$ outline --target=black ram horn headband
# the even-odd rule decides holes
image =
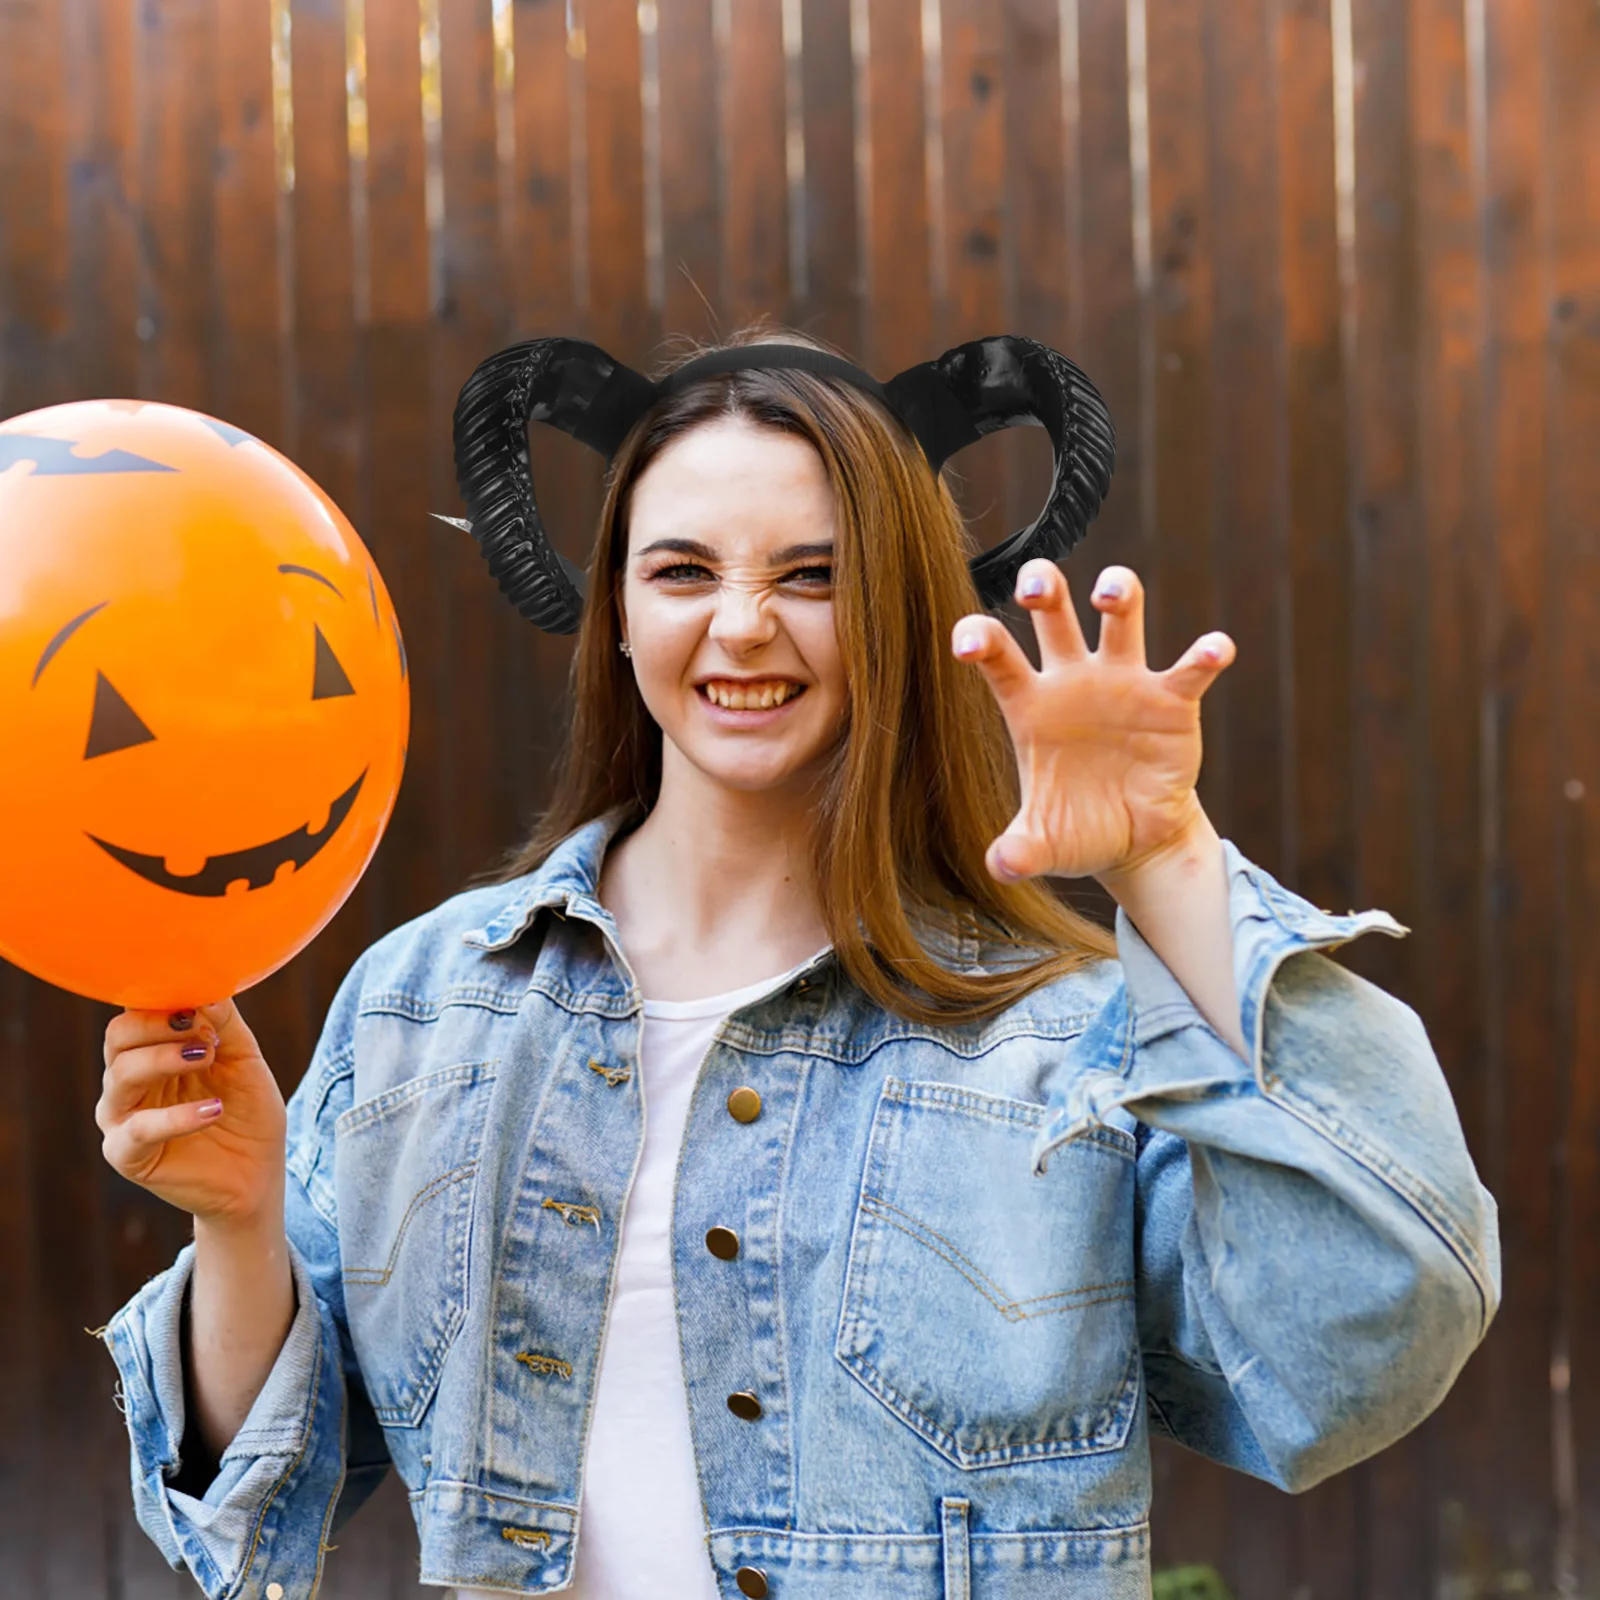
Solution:
[[[1025,336],[1001,335],[964,343],[881,384],[861,368],[826,351],[793,344],[761,343],[712,351],[653,383],[589,342],[564,338],[535,338],[504,349],[481,363],[463,386],[454,412],[455,468],[468,519],[440,518],[474,534],[503,593],[527,619],[548,632],[566,634],[578,629],[585,584],[584,573],[550,544],[534,498],[527,437],[528,421],[546,422],[611,459],[636,423],[659,401],[702,379],[745,369],[795,368],[852,384],[876,398],[914,434],[936,476],[949,456],[993,431],[1009,426],[1041,424],[1053,442],[1054,472],[1050,495],[1038,519],[970,562],[981,603],[989,609],[1010,599],[1019,566],[1033,557],[1062,558],[1081,540],[1109,489],[1114,457],[1114,431],[1105,402],[1081,370],[1061,353]]]

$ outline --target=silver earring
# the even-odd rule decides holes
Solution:
[[[619,641],[618,647],[621,654],[626,657],[631,657],[633,652],[631,645],[626,639]]]

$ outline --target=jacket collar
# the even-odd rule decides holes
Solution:
[[[503,885],[504,896],[484,923],[461,934],[464,944],[489,952],[506,949],[524,933],[542,909],[553,908],[595,921],[606,916],[596,897],[600,868],[608,845],[625,820],[626,811],[620,807],[580,827],[559,843],[534,872]]]
[[[610,921],[597,899],[598,879],[606,850],[628,815],[626,808],[616,808],[569,834],[532,873],[504,885],[505,896],[484,924],[461,934],[464,944],[492,953],[510,947],[526,930],[541,910],[550,908],[591,921]],[[969,931],[957,933],[932,923],[919,923],[916,932],[921,943],[936,959],[959,969],[973,971],[981,953],[980,940]]]

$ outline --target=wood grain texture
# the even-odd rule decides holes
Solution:
[[[1561,596],[1558,552],[1551,545],[1548,499],[1549,451],[1547,255],[1552,138],[1543,107],[1548,72],[1537,9],[1494,3],[1486,8],[1487,50],[1486,188],[1483,211],[1486,311],[1484,496],[1492,535],[1485,645],[1487,834],[1490,912],[1486,927],[1487,1119],[1494,1135],[1484,1150],[1484,1179],[1500,1202],[1506,1302],[1480,1359],[1486,1433],[1493,1442],[1495,1493],[1464,1507],[1452,1563],[1489,1582],[1516,1581],[1547,1592],[1553,1572],[1550,1361],[1556,1318],[1551,1160],[1558,1143],[1552,1119],[1559,1069],[1556,909],[1563,893],[1552,827],[1558,816],[1559,750],[1549,712],[1559,661],[1549,607]]]
[[[1600,269],[1600,9],[1553,4],[1546,9],[1545,127],[1555,134],[1548,165],[1550,315],[1549,526],[1559,604],[1556,705],[1559,797],[1554,800],[1561,897],[1557,921],[1560,1078],[1556,1087],[1557,1327],[1551,1367],[1556,1515],[1555,1583],[1570,1594],[1600,1593],[1600,1390],[1591,1355],[1600,1338],[1600,946],[1593,915],[1600,900],[1600,637]]]
[[[680,0],[659,8],[657,31],[660,147],[659,158],[663,277],[663,326],[667,332],[706,340],[727,329],[721,218],[722,206],[719,76],[713,0]]]
[[[806,300],[796,311],[804,327],[839,346],[854,360],[868,360],[864,343],[864,283],[859,220],[858,145],[866,135],[857,114],[857,75],[851,40],[852,0],[802,0],[802,100]]]
[[[867,302],[862,363],[886,380],[913,363],[930,358],[933,326],[930,220],[928,202],[921,18],[919,9],[901,0],[856,0],[867,40],[863,83],[866,184],[865,290]]]
[[[676,335],[711,336],[763,311],[820,332],[885,377],[963,337],[1018,330],[1068,351],[1107,396],[1120,436],[1114,491],[1068,571],[1080,607],[1100,566],[1126,561],[1152,588],[1153,660],[1220,625],[1241,653],[1208,705],[1206,801],[1226,833],[1291,886],[1331,909],[1382,904],[1415,930],[1407,942],[1358,941],[1344,959],[1418,1008],[1452,1083],[1466,1135],[1502,1208],[1506,1306],[1437,1416],[1380,1458],[1296,1500],[1158,1445],[1153,1521],[1160,1560],[1212,1562],[1237,1600],[1578,1600],[1600,1591],[1600,1385],[1586,1356],[1600,1330],[1600,840],[1600,522],[1600,12],[1584,0],[1354,0],[1348,103],[1335,64],[1340,0],[792,0],[511,0],[511,77],[497,79],[492,0],[426,4],[440,31],[438,122],[423,116],[420,0],[291,0],[295,189],[278,193],[267,0],[0,0],[0,416],[83,395],[125,393],[206,407],[288,451],[345,506],[384,572],[407,635],[413,699],[411,759],[394,818],[361,889],[315,946],[244,999],[286,1090],[303,1071],[334,985],[372,937],[439,902],[521,837],[561,758],[572,640],[536,634],[502,603],[470,539],[426,517],[458,509],[448,428],[457,390],[474,363],[514,338],[577,333],[646,368]],[[0,965],[0,1428],[30,1449],[0,1453],[0,1591],[48,1600],[173,1600],[194,1592],[133,1525],[110,1363],[86,1335],[180,1247],[189,1223],[103,1168],[92,1117],[105,1012]],[[394,1478],[341,1536],[323,1588],[328,1600],[421,1600],[404,1488]],[[1011,430],[955,464],[977,539],[990,540],[1036,512],[1049,469],[1038,430]],[[532,467],[545,522],[569,557],[588,560],[601,461],[547,427],[531,430]],[[1343,241],[1336,140],[1346,113],[1355,144]],[[353,148],[345,113],[348,90],[365,88],[366,142]],[[362,20],[367,73],[347,80],[351,16]],[[937,71],[927,73],[923,16],[939,18]],[[442,203],[429,230],[429,128]],[[659,303],[654,303],[649,218],[659,218]]]
[[[792,313],[790,274],[786,145],[786,77],[781,0],[740,0],[727,6],[726,58],[720,93],[720,141],[724,179],[722,278],[730,329],[766,316],[787,323]]]
[[[941,8],[942,72],[940,115],[942,155],[942,302],[936,306],[936,335],[923,359],[947,347],[989,335],[1004,325],[1008,263],[1016,243],[1008,234],[1005,177],[1007,165],[1007,88],[1004,72],[1004,32],[1000,0],[944,0]],[[1021,430],[1007,430],[960,451],[944,472],[963,512],[975,547],[988,549],[1012,530],[1006,521],[1006,434]]]

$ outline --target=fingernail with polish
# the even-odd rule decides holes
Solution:
[[[183,1047],[180,1052],[182,1059],[192,1062],[202,1060],[207,1056],[207,1048],[200,1044],[191,1044]]]
[[[977,633],[968,631],[958,634],[954,643],[955,654],[962,657],[969,656],[977,653],[981,646],[981,639]]]
[[[220,1115],[224,1106],[219,1098],[198,1104],[197,1113],[200,1117],[207,1119],[213,1119]]]
[[[182,1032],[188,1031],[194,1021],[194,1013],[185,1011],[169,1015],[169,1025],[173,1031]]]
[[[1119,581],[1111,579],[1101,581],[1095,591],[1095,598],[1103,600],[1114,600],[1122,598],[1124,594],[1124,587]]]
[[[1029,575],[1021,580],[1019,587],[1019,596],[1023,598],[1038,598],[1045,593],[1046,581],[1043,575],[1035,573]]]

